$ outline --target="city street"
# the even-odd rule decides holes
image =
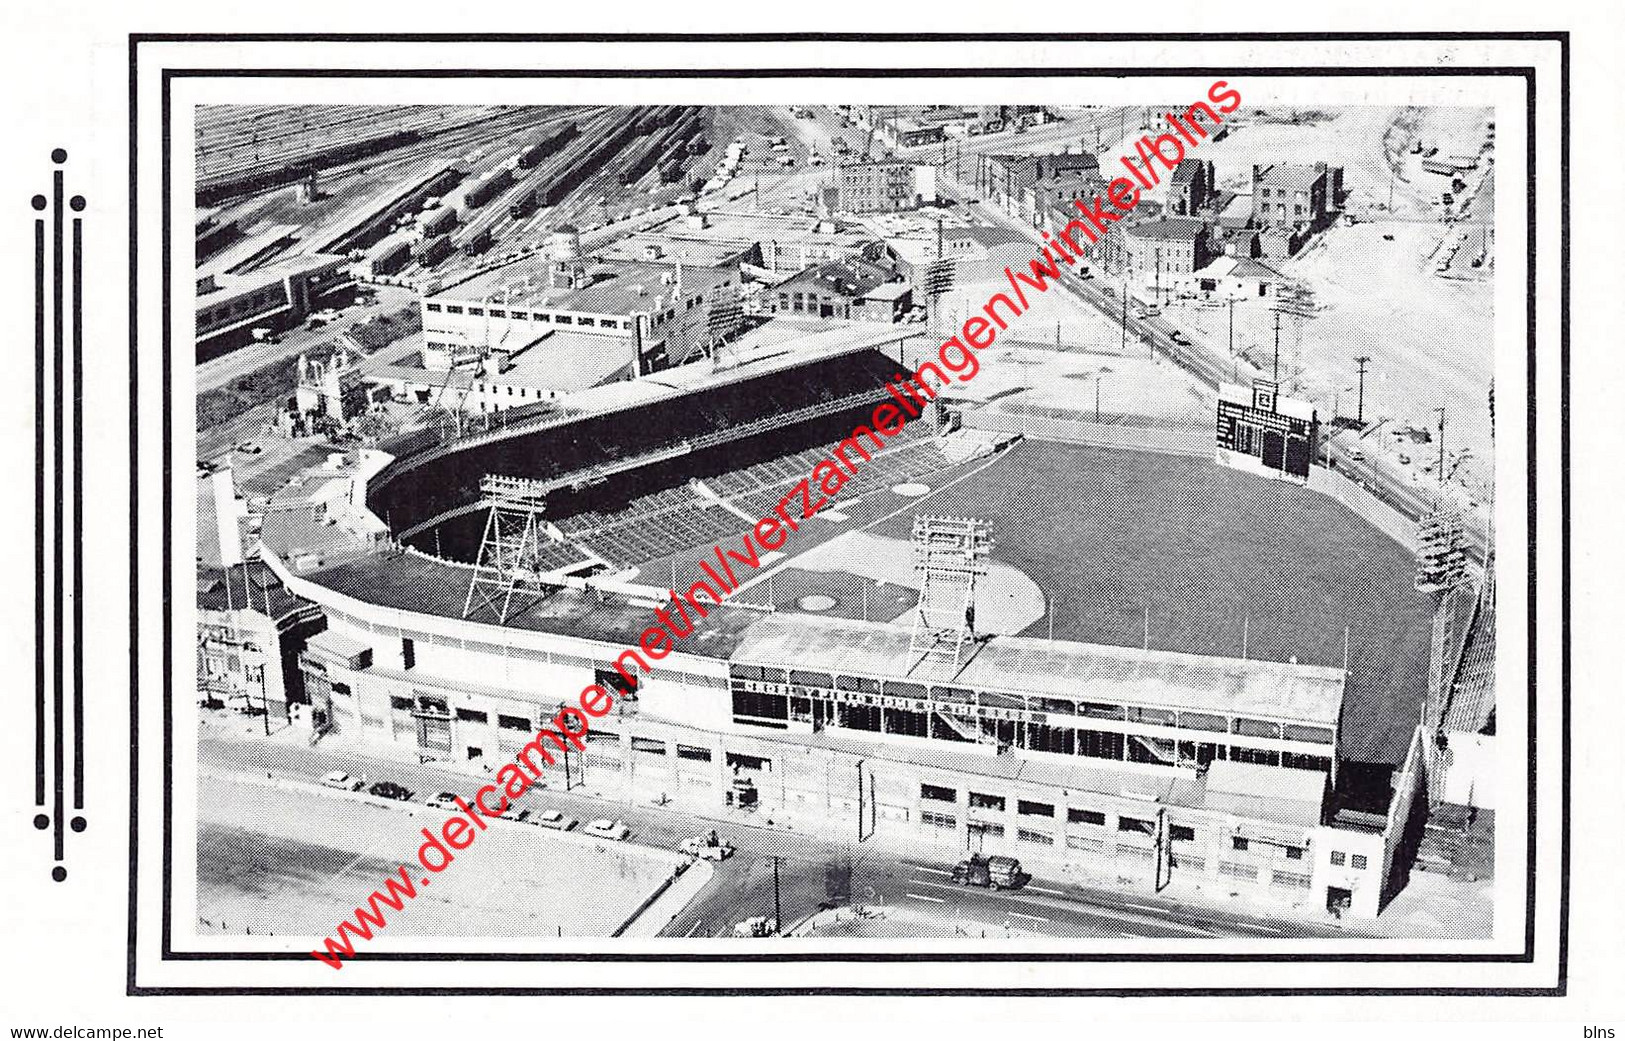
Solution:
[[[786,927],[816,912],[826,902],[826,869],[850,857],[853,904],[911,905],[915,910],[959,922],[970,935],[1000,935],[1007,923],[1025,932],[1067,937],[1192,939],[1197,938],[1331,938],[1358,935],[1351,929],[1250,913],[1187,907],[1148,892],[1091,888],[1040,874],[1015,891],[996,892],[951,882],[952,861],[942,847],[845,843],[742,822],[703,817],[674,809],[629,804],[561,790],[562,779],[557,776],[544,788],[534,788],[518,802],[531,810],[556,809],[581,820],[608,816],[628,823],[631,842],[670,850],[713,827],[739,851],[718,865],[711,883],[661,931],[666,937],[729,935],[736,923],[756,915],[775,916],[774,858],[778,859],[778,914]],[[205,778],[211,769],[311,781],[336,768],[373,781],[389,779],[420,793],[447,790],[468,794],[479,787],[478,779],[464,772],[367,755],[351,747],[224,739],[204,733],[199,736],[199,754]]]
[[[259,368],[338,339],[340,334],[370,320],[418,304],[418,295],[414,290],[399,286],[374,285],[372,299],[342,307],[339,319],[312,330],[302,323],[283,333],[273,342],[256,342],[197,364],[197,391],[201,393],[224,385]]]

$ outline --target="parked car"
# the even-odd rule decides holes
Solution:
[[[630,829],[625,823],[617,820],[603,819],[598,819],[585,824],[582,830],[586,833],[598,837],[614,841],[624,841],[630,834]]]
[[[566,831],[575,826],[577,822],[574,818],[569,817],[556,810],[546,810],[535,815],[531,822],[542,827],[550,828],[555,830]]]
[[[1003,856],[986,857],[979,854],[973,854],[970,858],[957,864],[952,871],[952,881],[962,886],[977,885],[996,890],[1018,887],[1024,879],[1019,860]]]
[[[257,455],[263,453],[263,447],[253,442],[244,442],[235,447],[237,451],[248,455]]]
[[[394,800],[403,801],[411,800],[414,793],[400,784],[390,781],[381,781],[372,785],[368,790],[371,795]]]
[[[1175,343],[1182,345],[1189,346],[1191,341],[1179,330],[1175,329],[1170,331],[1169,338]]]
[[[525,823],[531,819],[531,809],[519,807],[510,801],[499,815],[502,819],[518,823]]]
[[[428,805],[445,810],[457,810],[457,796],[449,792],[441,792],[427,800]]]
[[[700,860],[724,861],[736,851],[733,844],[719,839],[717,832],[712,830],[705,834],[693,836],[681,844],[681,851]]]
[[[737,923],[733,931],[733,936],[749,938],[771,936],[777,932],[777,920],[766,916],[756,916]]]
[[[356,791],[361,789],[365,783],[363,779],[350,775],[344,771],[334,770],[324,775],[320,780],[320,784],[330,788],[347,791]]]

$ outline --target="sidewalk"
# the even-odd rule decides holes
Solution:
[[[696,859],[667,882],[651,899],[647,905],[628,920],[615,935],[619,937],[644,938],[656,938],[709,883],[715,872],[711,862]]]
[[[904,939],[948,938],[1012,938],[1041,937],[1045,935],[1016,928],[1008,924],[991,923],[969,918],[947,919],[895,905],[881,907],[839,908],[816,913],[786,930],[785,936],[832,938],[881,938]]]

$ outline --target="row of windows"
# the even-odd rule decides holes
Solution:
[[[478,317],[489,317],[549,324],[612,328],[631,328],[631,319],[597,318],[588,316],[514,310],[468,305],[442,304],[430,302],[424,305],[427,312]],[[674,312],[668,310],[666,317],[671,317]]]
[[[1099,811],[1068,807],[1067,820],[1069,824],[1106,825],[1106,815]],[[957,802],[957,789],[931,784],[921,784],[921,800]],[[1007,801],[1002,797],[971,791],[969,801],[972,808],[1003,811]],[[1017,808],[1019,815],[1054,817],[1056,807],[1052,804],[1018,799]],[[1118,830],[1151,834],[1155,829],[1151,821],[1129,817],[1119,819]],[[1195,831],[1192,827],[1174,824],[1170,826],[1170,838],[1175,841],[1195,841]]]
[[[1239,851],[1250,851],[1255,845],[1266,851],[1272,848],[1279,849],[1283,852],[1286,859],[1297,860],[1302,860],[1305,851],[1303,847],[1288,845],[1276,845],[1272,843],[1257,842],[1248,838],[1239,836],[1232,836],[1232,849]]]
[[[952,703],[1021,709],[1030,711],[1134,722],[1184,729],[1332,745],[1334,734],[1329,728],[1244,718],[1233,719],[1216,714],[1036,696],[1025,696],[944,686],[928,687],[915,683],[859,677],[761,666],[732,665],[730,671],[733,678],[816,688],[843,690]]]
[[[235,315],[243,315],[260,311],[273,304],[280,305],[285,301],[280,289],[271,289],[244,296],[224,304],[204,309],[199,312],[199,323],[203,326],[225,321]]]
[[[1217,759],[1330,773],[1333,764],[1330,757],[1201,742],[1136,737],[1131,741],[1119,733],[1000,721],[993,723],[998,740],[1028,750],[1083,756],[1119,761],[1205,765]],[[818,699],[819,711],[815,720],[811,699],[791,698],[790,720],[823,723],[853,729],[952,740],[964,740],[928,714],[897,710],[835,705]],[[783,719],[783,713],[747,711],[743,702],[735,700],[736,722],[755,724],[755,717]],[[752,695],[758,699],[775,695]]]
[[[1330,855],[1330,861],[1333,866],[1344,866],[1347,860],[1347,866],[1357,870],[1365,870],[1368,863],[1367,856],[1360,854],[1353,854],[1346,857],[1344,852],[1333,850]]]

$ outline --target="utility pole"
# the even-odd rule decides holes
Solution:
[[[772,855],[774,894],[774,932],[782,935],[782,917],[780,893],[779,863],[782,858],[778,855]]]
[[[1122,332],[1120,349],[1126,354],[1127,330],[1127,277],[1125,268],[1122,284],[1121,325]]]
[[[1097,371],[1095,378],[1095,420],[1098,424],[1100,420],[1100,387],[1101,377]]]
[[[1272,370],[1272,380],[1278,383],[1279,379],[1279,353],[1280,313],[1277,309],[1274,313],[1274,350]]]
[[[1438,423],[1438,452],[1437,473],[1438,483],[1442,486],[1444,482],[1445,440],[1446,423],[1445,418],[1445,408],[1442,406],[1435,409],[1439,416]]]
[[[1236,301],[1234,297],[1230,297],[1227,302],[1228,306],[1228,326],[1229,352],[1233,362],[1233,383],[1236,379],[1235,370],[1234,321],[1234,308]]]
[[[1368,364],[1372,358],[1368,356],[1363,355],[1355,358],[1358,366],[1358,388],[1357,422],[1363,430],[1363,401],[1365,376]]]

